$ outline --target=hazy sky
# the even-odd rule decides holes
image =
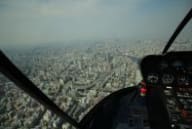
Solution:
[[[175,28],[192,6],[192,0],[0,0],[0,45],[14,45],[31,44],[51,42],[60,42],[68,40],[92,40],[111,39],[115,38],[122,39],[160,39],[165,40],[170,37]],[[192,24],[191,21],[183,36],[187,38],[192,37],[190,33],[192,33]]]

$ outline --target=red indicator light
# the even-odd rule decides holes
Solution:
[[[147,89],[143,87],[140,89],[140,94],[141,96],[145,96],[147,92]]]

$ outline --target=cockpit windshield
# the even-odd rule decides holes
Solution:
[[[136,86],[142,79],[138,64],[143,57],[150,54],[160,54],[167,41],[177,26],[185,15],[190,9],[192,4],[191,0],[164,0],[160,1],[154,0],[148,0],[144,1],[136,0],[58,0],[36,0],[32,1],[26,0],[0,0],[0,48],[18,68],[52,100],[63,110],[76,120],[80,121],[89,110],[103,98],[113,92],[126,87]],[[17,128],[27,129],[32,128],[36,129],[45,128],[58,129],[56,128],[68,129],[73,127],[59,118],[51,112],[47,110],[17,87],[0,73],[0,129]],[[183,51],[192,50],[192,21],[188,24],[177,38],[170,51]]]

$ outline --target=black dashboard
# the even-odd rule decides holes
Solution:
[[[151,119],[153,124],[153,120],[156,119],[157,115],[160,111],[164,110],[163,112],[169,116],[164,115],[165,120],[168,116],[168,123],[164,122],[171,128],[176,129],[192,129],[192,52],[171,52],[164,55],[153,55],[145,57],[142,61],[140,65],[143,78],[146,84],[146,88],[148,92],[147,95],[148,105],[149,119]],[[159,105],[162,105],[160,110]],[[154,124],[158,122],[158,119]],[[160,99],[155,99],[158,98]]]
[[[183,86],[187,87],[192,85],[192,52],[171,52],[165,55],[153,55],[145,57],[142,61],[140,67],[141,65],[141,72],[143,76],[144,79],[148,85],[149,86],[172,86],[176,87],[177,86]]]

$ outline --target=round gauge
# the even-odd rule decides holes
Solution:
[[[159,78],[157,74],[153,73],[150,73],[147,77],[147,82],[154,84],[158,83]]]
[[[171,74],[163,74],[162,78],[162,82],[164,85],[168,84],[172,84],[174,81],[174,76]]]

